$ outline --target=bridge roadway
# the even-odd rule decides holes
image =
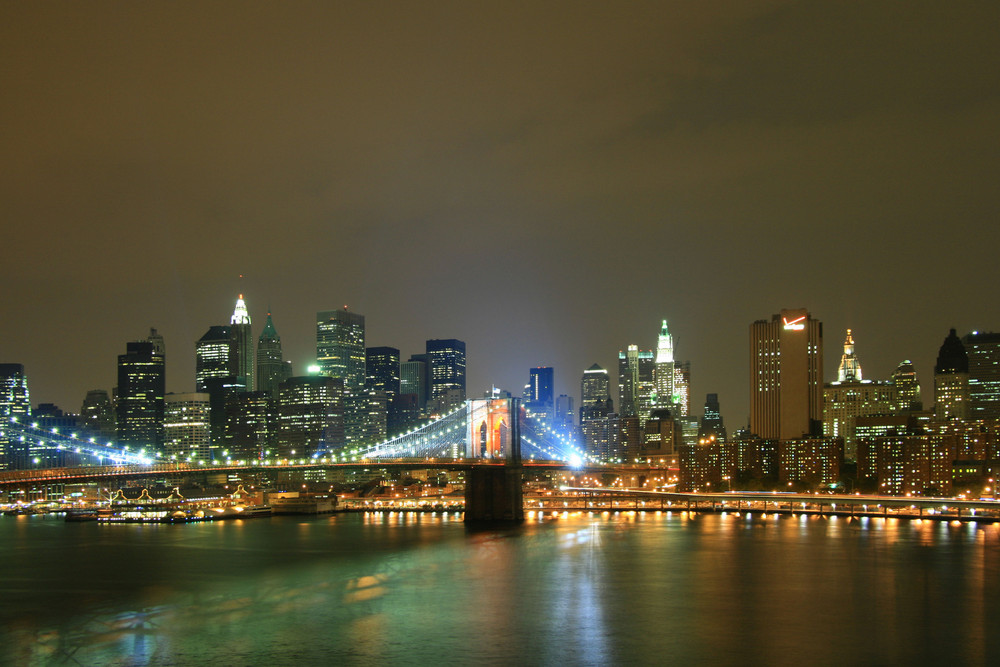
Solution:
[[[146,465],[89,466],[27,470],[0,471],[0,488],[21,486],[27,484],[69,484],[110,479],[138,479],[163,475],[203,474],[238,472],[273,471],[277,472],[313,470],[408,469],[468,470],[475,468],[503,468],[505,463],[503,459],[394,458],[390,459],[364,459],[348,462],[334,462],[321,460],[310,460],[300,463],[283,462],[269,463],[256,462],[236,464],[193,464],[185,462],[162,463]],[[521,464],[526,471],[571,470],[576,474],[624,473],[628,472],[646,474],[663,469],[637,464],[618,464],[610,465],[589,463],[576,467],[564,461],[529,460]]]

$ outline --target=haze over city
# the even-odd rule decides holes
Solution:
[[[852,327],[866,377],[885,378],[903,358],[913,359],[927,398],[934,356],[948,330],[998,329],[995,305],[1000,84],[996,3],[907,7],[884,4],[714,3],[353,5],[218,3],[207,6],[119,5],[109,12],[69,3],[7,5],[0,23],[0,124],[5,130],[0,189],[6,212],[0,361],[24,363],[33,398],[76,412],[87,389],[113,387],[116,356],[155,326],[167,341],[167,391],[193,390],[195,341],[211,325],[227,322],[237,293],[245,293],[257,335],[269,306],[296,374],[315,358],[315,312],[344,306],[366,316],[367,343],[418,353],[430,337],[467,341],[470,397],[493,384],[519,393],[531,366],[555,366],[556,392],[579,396],[580,373],[595,361],[615,375],[616,352],[633,343],[652,350],[661,318],[669,319],[678,359],[691,360],[692,408],[698,413],[706,392],[718,393],[728,424],[745,424],[748,398],[748,324],[784,309],[804,307],[825,324],[825,380],[833,379],[844,330]]]

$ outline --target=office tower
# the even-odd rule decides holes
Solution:
[[[211,377],[206,380],[204,393],[210,395],[210,427],[211,447],[213,451],[220,451],[228,446],[229,438],[229,427],[236,395],[249,391],[242,378],[234,376],[225,376],[223,377]]]
[[[362,420],[364,431],[362,438],[362,443],[371,444],[386,441],[388,431],[390,400],[384,390],[366,388],[363,392],[362,399],[362,406],[363,416]]]
[[[614,412],[610,391],[610,381],[607,371],[595,363],[582,374],[581,386],[580,426],[585,450],[588,455],[607,460],[612,457],[612,426],[607,418]]]
[[[555,407],[555,425],[560,428],[566,431],[570,431],[575,425],[575,421],[574,402],[573,397],[563,394],[557,396]]]
[[[923,408],[920,386],[911,360],[904,360],[897,367],[891,375],[890,382],[895,386],[896,394],[896,401],[895,412],[920,412]]]
[[[689,415],[690,411],[690,361],[674,361],[674,386],[673,405],[679,417],[684,417]]]
[[[230,363],[231,355],[230,326],[213,326],[196,342],[196,392],[205,392],[208,388],[208,380],[212,378],[223,378],[231,376]]]
[[[654,371],[657,406],[669,409],[674,401],[674,360],[673,341],[668,329],[667,320],[663,319],[659,335],[655,360],[655,371]]]
[[[464,342],[456,339],[432,339],[426,341],[426,352],[428,365],[429,399],[432,411],[439,413],[445,413],[463,403],[466,398],[466,346]]]
[[[422,414],[426,408],[428,383],[426,355],[412,355],[410,360],[401,364],[400,375],[400,395],[414,395],[417,408]]]
[[[1000,333],[972,331],[961,338],[969,361],[970,389],[969,418],[974,420],[989,419],[1000,419]]]
[[[0,364],[0,419],[4,424],[12,417],[20,418],[31,416],[30,398],[27,381],[23,365],[14,363]]]
[[[81,407],[81,426],[88,432],[103,441],[115,438],[115,427],[114,412],[108,391],[99,389],[88,391]]]
[[[238,377],[249,392],[254,388],[254,362],[252,340],[251,319],[241,293],[237,300],[230,324],[230,375]]]
[[[212,442],[213,459],[224,460],[228,459],[249,460],[265,458],[272,445],[273,430],[276,419],[276,395],[266,391],[231,392],[226,398],[226,415],[225,438],[222,444]]]
[[[210,396],[206,393],[169,393],[164,396],[164,453],[168,458],[183,461],[211,461],[210,450]]]
[[[277,413],[278,417],[275,450],[276,455],[285,458],[307,458],[314,455],[325,456],[336,453],[344,448],[345,442],[343,405],[344,383],[342,379],[322,375],[293,377],[280,384]]]
[[[939,350],[934,372],[935,419],[943,421],[954,420],[967,420],[969,416],[970,390],[969,360],[964,346],[958,337],[955,329],[951,329]]]
[[[526,398],[526,408],[536,415],[551,419],[554,415],[554,369],[550,367],[536,367],[529,370],[528,394]]]
[[[368,347],[366,351],[366,385],[369,389],[385,392],[387,399],[391,400],[400,393],[400,351],[392,347]]]
[[[581,424],[584,419],[594,418],[605,415],[614,411],[610,391],[610,383],[607,371],[595,363],[584,372],[581,381],[581,397],[580,414]]]
[[[290,363],[283,360],[281,340],[274,326],[271,312],[268,311],[265,324],[258,339],[256,359],[256,374],[257,390],[265,392],[276,398],[279,384],[291,376],[292,370]]]
[[[619,351],[619,414],[626,417],[638,415],[637,402],[638,384],[639,380],[638,359],[639,350],[637,345],[629,345],[625,351]]]
[[[619,351],[619,395],[620,413],[623,417],[638,416],[642,425],[649,416],[656,398],[654,373],[656,365],[654,353],[650,351],[642,351],[635,345],[629,345],[626,351]]]
[[[720,406],[717,393],[710,393],[706,395],[703,415],[698,432],[698,438],[704,438],[715,435],[715,439],[721,442],[726,442],[727,438],[726,430],[720,410]]]
[[[750,430],[765,440],[777,440],[794,438],[820,433],[822,414],[822,324],[803,309],[786,309],[773,316],[770,321],[758,320],[750,326],[751,401]]]
[[[343,380],[343,394],[342,399],[344,430],[347,446],[357,446],[364,442],[366,429],[364,424],[366,409],[363,394],[366,374],[365,365],[365,319],[363,315],[350,312],[345,308],[341,310],[317,312],[317,362],[323,375]]]
[[[409,400],[399,401],[401,380],[400,352],[397,348],[383,346],[366,348],[366,389],[367,393],[366,424],[366,441],[371,442],[378,442],[395,435],[404,430],[411,412],[408,408],[412,404]]]
[[[894,384],[880,381],[862,380],[862,371],[855,349],[852,331],[848,329],[845,339],[842,358],[838,370],[838,380],[824,385],[823,394],[823,435],[828,438],[842,438],[846,458],[856,460],[856,423],[858,418],[879,415],[888,415],[896,412],[897,400],[897,390]]]
[[[163,443],[165,376],[165,356],[157,351],[157,344],[148,341],[128,342],[126,354],[118,356],[118,378],[116,408],[116,426],[118,443],[136,448],[159,450]]]
[[[343,379],[345,392],[358,391],[365,385],[365,319],[363,315],[350,312],[345,308],[341,310],[317,312],[317,362],[324,376]]]
[[[5,434],[4,424],[13,418],[22,421],[31,415],[30,397],[23,365],[14,363],[0,364],[0,470],[26,466],[19,465],[20,460],[28,457],[18,455],[19,439],[15,439]]]
[[[682,443],[682,432],[680,423],[671,413],[669,409],[661,408],[652,411],[642,430],[641,441],[638,455],[640,459],[645,459],[662,465],[673,466],[677,464],[678,460],[679,449]]]

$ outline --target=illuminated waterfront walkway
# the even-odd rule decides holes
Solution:
[[[532,495],[525,498],[525,509],[616,509],[654,511],[662,510],[833,515],[842,516],[874,516],[936,519],[991,522],[1000,520],[1000,502],[992,499],[968,499],[882,496],[878,495],[847,495],[768,492],[688,493],[631,489],[614,489],[595,487],[562,487],[557,491],[543,495]]]

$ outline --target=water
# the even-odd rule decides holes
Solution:
[[[0,517],[0,663],[15,665],[294,665],[443,664],[911,665],[1000,664],[1000,526],[877,519],[716,515],[573,513],[532,519],[519,529],[469,532],[458,515],[401,514],[308,517],[285,517],[179,525],[106,525],[62,522],[61,517]]]

